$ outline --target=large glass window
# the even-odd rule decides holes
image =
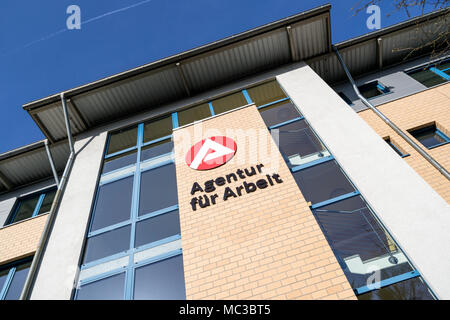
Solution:
[[[179,112],[178,111],[178,116],[179,126],[183,126],[203,119],[212,116],[210,107],[208,103],[204,103],[197,106],[192,107]]]
[[[291,102],[287,101],[283,101],[260,110],[260,113],[267,126],[270,127],[277,125],[296,118],[301,116],[301,115],[295,106]]]
[[[135,243],[136,247],[137,247],[163,239],[176,235],[181,233],[180,228],[179,216],[178,209],[170,212],[151,217],[141,221],[137,222],[136,227],[136,236]]]
[[[31,259],[27,259],[20,262],[13,263],[5,266],[0,266],[0,300],[19,300],[28,274],[29,269],[31,265]]]
[[[93,215],[91,231],[93,231],[107,227],[130,219],[132,197],[133,181],[133,175],[120,180],[100,186],[97,195],[97,199]]]
[[[402,281],[393,284],[379,289],[368,292],[358,296],[358,300],[434,300],[434,298],[430,291],[424,282],[420,277],[415,277],[417,278],[412,278]]]
[[[177,196],[175,168],[175,164],[171,164],[163,166],[142,173],[139,211],[139,215],[141,215],[153,212],[170,207],[178,203]]]
[[[291,112],[292,108],[280,103],[269,104],[260,108],[261,115],[268,126],[276,142],[279,142],[279,148],[291,171],[304,197],[310,204],[311,209],[343,269],[344,273],[359,299],[433,299],[432,293],[394,240],[382,225],[338,164],[326,147],[315,134],[313,129],[303,117],[299,117],[299,112]],[[367,88],[367,97],[373,97],[380,88]],[[277,116],[277,111],[284,116]]]
[[[109,138],[107,151],[107,155],[113,154],[117,152],[131,148],[136,146],[137,136],[137,127],[123,129],[110,134]]]
[[[289,166],[292,167],[298,166],[314,160],[329,156],[329,154],[310,128],[307,124],[305,120],[300,120],[282,126],[272,130],[272,135],[275,130],[278,130],[279,138],[279,146],[280,150],[285,157]]]
[[[336,161],[329,161],[293,173],[294,177],[302,192],[306,200],[315,204],[341,196],[355,191],[355,189],[339,167]]]
[[[413,271],[412,267],[407,260],[405,256],[398,247],[387,232],[376,219],[366,204],[360,196],[355,196],[314,210],[315,216],[323,228],[324,232],[341,261],[345,265],[344,270],[353,288],[357,289],[366,286],[370,277],[373,277],[375,271],[380,281]]]
[[[18,199],[5,225],[15,223],[41,214],[48,213],[50,210],[56,193],[56,189],[52,188],[52,189],[38,193]]]
[[[124,298],[125,277],[125,273],[121,273],[116,275],[112,276],[83,285],[81,285],[77,292],[76,298],[79,300],[123,300]]]
[[[135,276],[134,299],[139,300],[185,300],[185,294],[184,273],[182,257],[180,256],[177,256],[166,259],[140,267],[135,270]]]
[[[135,148],[119,151],[120,160],[116,160],[117,153],[112,155],[105,154],[105,165],[110,164],[108,169],[102,173],[91,217],[77,289],[74,299],[185,299],[184,276],[182,260],[180,225],[178,207],[175,167],[172,154],[173,145],[171,139],[172,126],[177,123],[176,117],[166,117],[137,125]]]
[[[212,106],[214,110],[215,114],[218,114],[235,109],[241,106],[247,105],[248,103],[244,96],[242,92],[238,92],[212,101]]]
[[[287,98],[286,96],[278,84],[276,80],[259,85],[258,86],[247,89],[247,91],[251,99],[257,106],[261,106],[277,101],[282,100]]]
[[[122,252],[124,252],[130,248],[130,244],[131,226],[130,225],[102,233],[88,238],[85,251],[84,258],[84,263],[86,263]]]
[[[144,132],[143,143],[145,143],[164,137],[168,136],[172,134],[172,116],[167,116],[160,119],[154,120],[147,122],[144,126]]]

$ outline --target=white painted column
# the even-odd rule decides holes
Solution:
[[[450,299],[450,232],[450,207],[403,159],[399,157],[377,133],[359,116],[307,65],[303,64],[298,69],[281,74],[276,78],[326,145],[380,219],[430,286],[440,299]]]
[[[75,147],[77,155],[64,192],[59,210],[38,272],[35,284],[32,290],[31,299],[58,300],[69,300],[75,283],[79,264],[79,260],[89,219],[91,208],[95,193],[95,189],[102,160],[107,133],[103,133],[77,141]]]

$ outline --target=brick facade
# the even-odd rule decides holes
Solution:
[[[33,255],[36,250],[44,228],[48,215],[49,214],[44,214],[31,219],[28,219],[18,223],[0,229],[0,265],[1,265]]]
[[[435,123],[438,129],[450,136],[450,83],[449,83],[400,99],[376,107],[399,127],[405,133],[415,140],[406,130],[414,129],[424,125]],[[411,156],[403,158],[430,186],[448,202],[450,202],[450,182],[404,140],[370,110],[366,110],[358,113],[382,138],[388,137],[405,152]],[[429,150],[416,140],[421,147],[437,161],[448,170],[450,170],[450,144],[443,145]]]
[[[330,247],[268,131],[255,106],[250,106],[174,131],[174,136],[179,205],[187,299],[356,299],[354,294]],[[237,141],[237,153],[231,161],[215,169],[207,171],[196,171],[186,165],[184,157],[188,148],[204,138],[215,135],[225,135]],[[193,211],[190,202],[193,197],[190,190],[195,181],[203,187],[205,182],[235,172],[239,169],[250,169],[258,164],[264,164],[262,173],[219,186],[210,194],[219,194],[215,205]],[[253,183],[276,171],[282,182],[248,194],[244,191],[241,196],[223,201],[224,189],[229,186],[233,190],[244,182]],[[251,137],[256,132],[259,146],[267,143],[270,155],[253,148],[256,140]]]

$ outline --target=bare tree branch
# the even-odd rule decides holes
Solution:
[[[425,23],[417,23],[417,33],[416,37],[418,46],[393,48],[393,52],[408,52],[404,58],[405,60],[427,49],[430,51],[430,60],[438,58],[449,54],[450,50],[450,9],[448,12],[440,17],[431,27]],[[394,7],[396,12],[404,11],[408,17],[412,17],[412,11],[418,9],[423,16],[426,8],[432,8],[433,10],[438,10],[448,8],[450,4],[450,0],[394,0]],[[367,8],[372,5],[380,5],[384,0],[359,0],[352,9],[355,16],[362,11],[366,12]],[[390,12],[387,16],[391,14]]]

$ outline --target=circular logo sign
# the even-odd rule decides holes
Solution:
[[[237,149],[237,144],[233,139],[223,136],[214,136],[201,141],[192,146],[186,155],[185,159],[188,166],[196,170],[208,170],[216,168],[226,163],[231,159],[232,159]]]

